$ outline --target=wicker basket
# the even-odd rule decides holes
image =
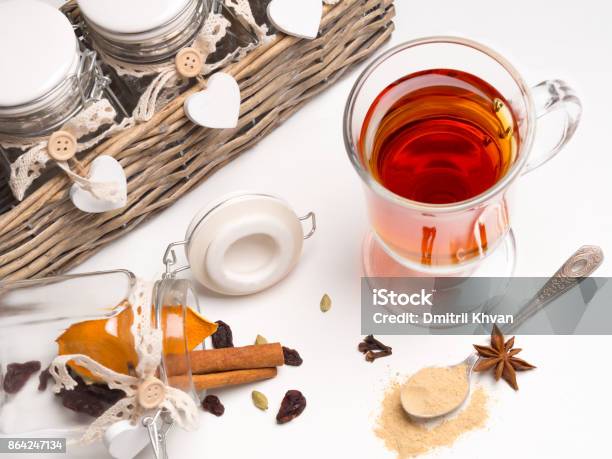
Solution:
[[[196,86],[169,103],[149,121],[117,135],[83,156],[81,162],[86,166],[100,154],[112,155],[121,162],[128,178],[128,205],[119,211],[88,215],[75,208],[69,199],[69,181],[64,175],[58,175],[44,184],[13,209],[0,216],[0,278],[8,280],[47,276],[65,271],[86,259],[109,242],[131,230],[153,214],[169,206],[208,176],[264,137],[310,99],[336,81],[348,67],[364,59],[382,45],[392,34],[394,10],[393,0],[342,0],[337,5],[325,9],[320,37],[307,41],[279,34],[273,41],[253,51],[240,61],[223,69],[239,81],[242,96],[241,115],[238,128],[228,130],[212,130],[196,127],[184,116],[183,103],[188,95],[200,89]]]

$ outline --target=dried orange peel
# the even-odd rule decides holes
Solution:
[[[119,373],[128,374],[138,365],[138,357],[134,347],[134,338],[130,330],[133,322],[133,310],[127,302],[123,302],[115,308],[116,312],[111,317],[85,321],[73,324],[57,338],[58,350],[59,355],[76,354],[86,355],[95,360],[102,365]],[[190,308],[179,306],[165,306],[162,312],[161,323],[164,333],[163,344],[164,354],[178,354],[195,349],[207,337],[213,334],[217,328],[216,324],[209,321]],[[82,377],[95,381],[96,379],[90,371],[71,362],[70,366]]]

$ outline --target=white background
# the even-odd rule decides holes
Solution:
[[[236,189],[251,189],[277,194],[288,200],[299,214],[314,210],[320,225],[315,237],[307,242],[299,266],[286,280],[269,291],[244,298],[221,298],[202,293],[199,300],[205,316],[232,324],[236,345],[250,345],[257,333],[300,350],[305,362],[300,368],[282,368],[277,378],[254,386],[217,391],[227,410],[221,419],[203,413],[201,429],[195,433],[173,432],[168,450],[173,458],[383,458],[394,457],[371,432],[385,385],[396,373],[409,374],[426,365],[457,362],[470,352],[471,343],[482,341],[482,337],[381,337],[395,349],[392,357],[368,364],[355,349],[360,337],[359,308],[360,242],[368,227],[358,178],[348,162],[341,137],[341,120],[344,103],[357,74],[357,69],[297,113],[261,143],[202,184],[175,205],[109,246],[78,268],[78,272],[123,267],[149,278],[161,271],[161,256],[167,242],[181,240],[191,217],[207,202]],[[487,44],[506,56],[533,85],[546,78],[563,78],[574,86],[584,104],[584,117],[575,138],[557,158],[519,181],[519,207],[513,222],[518,248],[517,275],[550,275],[579,245],[598,244],[612,258],[610,119],[612,102],[608,88],[612,79],[612,6],[601,0],[572,1],[556,0],[497,2],[486,0],[396,0],[396,31],[389,46],[418,37],[439,34],[464,36]],[[516,338],[525,359],[539,366],[535,371],[519,374],[520,391],[516,393],[503,383],[495,385],[487,376],[476,378],[490,389],[490,419],[485,429],[463,436],[452,448],[436,451],[433,456],[458,458],[573,457],[609,457],[609,413],[612,409],[610,353],[611,337],[525,337]],[[302,390],[309,402],[303,415],[288,425],[276,426],[274,417],[282,396],[288,388]],[[265,393],[271,402],[266,414],[251,406],[250,393],[253,387]],[[333,300],[333,309],[324,316],[318,309],[319,298],[327,291]],[[597,274],[612,276],[611,260]]]

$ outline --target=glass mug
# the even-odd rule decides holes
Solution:
[[[539,167],[558,153],[574,134],[581,115],[581,103],[570,88],[561,80],[547,80],[530,89],[511,64],[491,49],[473,41],[452,37],[432,37],[411,41],[391,49],[374,60],[359,77],[350,94],[345,110],[343,126],[345,143],[350,160],[363,181],[369,217],[373,230],[374,240],[389,256],[403,267],[423,273],[439,274],[460,272],[474,266],[494,252],[511,230],[510,217],[513,202],[511,198],[513,185],[518,177]],[[371,148],[362,138],[362,129],[370,108],[379,95],[393,83],[408,75],[431,69],[446,69],[462,71],[476,76],[493,86],[505,99],[514,116],[516,145],[515,158],[506,173],[493,185],[480,194],[462,201],[445,204],[434,204],[415,201],[396,194],[383,186],[374,176],[370,166]],[[544,133],[549,141],[554,138],[553,146],[546,153],[532,154],[537,120],[554,111],[563,115],[564,122],[557,126],[538,129],[538,138]]]

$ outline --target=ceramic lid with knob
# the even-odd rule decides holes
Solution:
[[[76,0],[79,6],[87,20],[99,27],[108,31],[121,34],[133,34],[146,32],[160,27],[175,18],[191,2],[188,0]]]
[[[304,239],[310,236],[315,229],[314,214],[309,214],[308,218],[313,218],[313,230],[305,237],[301,222],[307,217],[299,218],[284,200],[270,195],[251,193],[241,193],[231,195],[207,207],[195,217],[187,231],[186,240],[186,254],[194,277],[203,285],[213,291],[227,295],[245,295],[263,290],[275,284],[282,279],[293,269],[300,257]]]
[[[0,3],[0,60],[2,67],[0,74],[0,107],[11,107],[29,103],[47,94],[77,69],[79,58],[78,41],[69,20],[56,8],[37,0],[13,0]]]

